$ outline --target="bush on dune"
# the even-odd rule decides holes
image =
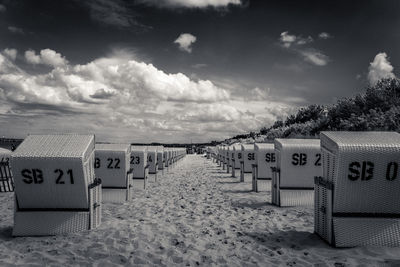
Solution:
[[[263,127],[258,134],[252,133],[242,136],[246,138],[253,138],[258,135],[257,141],[263,138],[267,143],[276,138],[318,138],[321,131],[329,130],[334,131],[395,131],[400,132],[400,80],[396,78],[381,79],[376,85],[367,87],[365,92],[350,98],[344,98],[337,101],[337,103],[329,106],[317,105],[312,105],[302,108],[295,114],[288,116],[285,121],[279,120],[274,123],[271,127]]]

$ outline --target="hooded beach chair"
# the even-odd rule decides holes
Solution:
[[[314,177],[322,175],[322,164],[320,144],[320,139],[275,139],[276,167],[272,167],[273,172],[272,187],[272,203],[278,206],[291,206],[314,205]]]
[[[320,136],[323,160],[323,176],[315,178],[315,232],[330,244],[337,247],[370,246],[400,246],[400,149],[400,134],[393,132],[322,132]]]
[[[102,198],[103,202],[107,202],[122,203],[130,200],[131,198],[133,170],[130,167],[130,160],[131,148],[130,144],[95,144],[95,158],[94,165],[96,177],[101,179],[102,183]]]
[[[14,190],[14,184],[12,174],[10,168],[10,163],[11,151],[3,148],[0,148],[0,192],[13,192]]]
[[[274,144],[262,143],[254,143],[255,153],[255,163],[253,164],[252,177],[252,188],[254,192],[263,191],[267,191],[271,190],[272,172],[271,167],[276,167],[276,159],[274,147]]]
[[[11,155],[11,167],[15,184],[15,202],[13,236],[21,236],[54,235],[92,229],[98,226],[101,220],[101,181],[95,178],[94,167],[94,153],[95,139],[94,135],[59,134],[55,135],[29,135]]]
[[[131,149],[130,166],[133,170],[133,188],[136,189],[145,189],[146,187],[149,171],[149,167],[147,159],[147,147],[143,146],[132,146]]]
[[[252,166],[255,162],[255,155],[254,144],[242,144],[241,147],[241,151],[240,168],[240,182],[250,182],[252,179]]]

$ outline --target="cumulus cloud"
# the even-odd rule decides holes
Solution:
[[[149,5],[158,7],[177,8],[200,8],[213,7],[217,8],[226,7],[230,5],[241,5],[241,0],[139,0],[139,3],[141,3]]]
[[[282,115],[282,106],[290,106],[290,104],[276,103],[266,98],[269,90],[257,88],[251,89],[252,99],[244,97],[233,97],[228,89],[220,86],[209,80],[193,79],[182,73],[167,73],[151,64],[140,61],[127,52],[115,52],[87,63],[74,65],[68,62],[61,54],[49,49],[44,49],[38,54],[31,50],[25,52],[25,58],[36,64],[46,64],[54,67],[38,74],[28,72],[18,66],[5,49],[0,54],[0,124],[13,125],[3,133],[13,135],[47,131],[86,132],[94,132],[99,140],[129,142],[190,142],[190,137],[202,141],[225,138],[243,132],[256,130],[273,122],[276,118],[276,114]],[[272,112],[264,112],[267,105]]]
[[[196,42],[197,38],[193,35],[189,33],[183,33],[173,42],[176,43],[179,45],[179,49],[186,52],[191,53],[192,51],[192,44]]]
[[[326,32],[322,32],[317,36],[321,39],[328,39],[333,37],[328,33]]]
[[[15,61],[15,60],[17,56],[17,50],[15,49],[11,49],[7,48],[3,50],[3,54],[5,55],[12,60]]]
[[[49,49],[45,49],[41,50],[39,55],[38,56],[34,50],[29,50],[25,52],[25,58],[28,63],[36,65],[37,64],[42,64],[54,67],[58,67],[63,66],[67,64],[67,60],[58,53],[53,50]]]
[[[4,5],[0,4],[0,12],[5,12],[6,11],[6,7]]]
[[[291,47],[293,45],[302,45],[313,42],[313,38],[310,36],[306,37],[308,38],[301,37],[303,36],[298,36],[290,34],[289,33],[288,31],[284,31],[286,32],[282,32],[280,36],[281,45],[287,48]]]
[[[24,34],[24,33],[23,29],[13,26],[8,26],[8,30],[12,33],[17,34]]]
[[[304,58],[304,60],[308,62],[317,66],[323,66],[327,65],[328,61],[329,61],[329,57],[325,55],[322,52],[312,49],[311,50],[301,51],[300,52]]]
[[[389,61],[387,54],[383,52],[377,54],[372,62],[370,63],[368,75],[368,80],[371,85],[375,84],[380,80],[384,78],[395,78],[395,76],[393,72],[393,67]]]
[[[270,89],[268,88],[263,89],[256,87],[252,89],[245,95],[245,99],[247,100],[260,101],[264,101],[268,99],[269,99],[269,97]]]

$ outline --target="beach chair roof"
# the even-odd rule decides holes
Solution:
[[[337,151],[342,148],[359,147],[357,148],[364,147],[367,149],[373,147],[378,147],[390,149],[396,147],[397,149],[400,145],[400,134],[396,132],[384,132],[380,131],[362,132],[355,132],[343,131],[339,132],[327,131],[325,132],[321,132],[321,146],[322,146],[332,151]]]
[[[47,134],[45,135],[28,135],[25,139],[12,154],[14,158],[22,157],[26,157],[30,158],[34,157],[57,158],[61,157],[65,158],[87,158],[86,152],[93,150],[95,137],[94,135],[68,134]]]

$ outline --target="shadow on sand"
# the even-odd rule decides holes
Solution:
[[[14,229],[10,226],[8,226],[0,228],[0,240],[7,241],[11,240],[12,238],[13,240],[12,233],[12,229]]]
[[[250,202],[252,203],[244,202],[232,202],[232,207],[243,208],[248,208],[257,209],[267,207],[273,207],[275,208],[276,206],[269,202],[265,201],[261,202]]]
[[[219,184],[238,184],[242,182],[239,181],[228,181],[230,182],[226,181],[222,181],[220,182],[216,182]],[[229,192],[229,190],[227,191],[223,191],[225,192]],[[228,176],[227,178],[229,178]]]
[[[247,194],[253,192],[252,190],[221,190],[225,193],[245,193]],[[241,183],[239,182],[230,182],[233,183]]]

